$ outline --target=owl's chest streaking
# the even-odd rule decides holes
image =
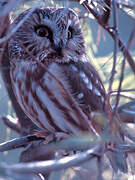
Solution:
[[[83,131],[89,131],[90,129],[91,111],[104,111],[105,92],[101,82],[98,76],[92,66],[88,64],[88,66],[82,62],[66,64],[51,63],[46,66],[42,64],[32,63],[27,62],[23,62],[18,64],[15,66],[11,66],[11,76],[13,87],[17,100],[28,117],[41,128],[45,130],[49,133],[62,132],[70,134],[78,134]]]

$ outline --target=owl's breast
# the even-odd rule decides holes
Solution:
[[[72,90],[66,77],[63,76],[63,68],[59,64],[53,63],[46,68],[46,66],[41,66],[37,64],[27,63],[23,63],[11,68],[11,76],[13,87],[14,92],[16,96],[18,102],[28,117],[37,125],[41,128],[45,130],[49,133],[61,132],[71,134],[78,134],[82,131],[89,131],[90,128],[88,119],[82,111],[74,97],[72,95]]]

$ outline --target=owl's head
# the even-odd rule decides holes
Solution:
[[[61,63],[73,61],[77,61],[85,55],[85,51],[84,40],[79,21],[78,17],[73,10],[65,8],[61,8],[57,9],[53,8],[43,8],[41,9],[37,9],[33,12],[27,18],[26,17],[31,10],[31,9],[28,10],[19,15],[17,19],[13,23],[12,28],[14,28],[19,22],[26,18],[19,29],[15,33],[13,37],[9,43],[9,51],[10,57],[17,59],[30,60],[30,55],[35,56],[37,60],[49,60],[59,62]]]

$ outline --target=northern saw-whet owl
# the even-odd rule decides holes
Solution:
[[[96,71],[89,61],[85,47],[84,40],[78,17],[73,10],[65,8],[36,8],[24,21],[9,42],[8,47],[11,69],[10,71],[13,89],[17,100],[25,114],[48,135],[53,134],[53,135],[61,133],[72,135],[77,135],[81,133],[93,131],[91,127],[97,131],[101,132],[103,127],[99,127],[97,123],[92,120],[92,111],[105,112],[105,103],[106,95],[104,87],[97,72]],[[31,9],[29,9],[18,16],[13,22],[12,27],[13,28],[22,20],[27,16]]]
[[[23,110],[29,118],[48,134],[62,133],[73,134],[78,134],[84,131],[90,131],[91,111],[97,111],[104,112],[105,95],[105,91],[99,76],[94,67],[90,63],[85,49],[84,40],[78,17],[71,9],[63,8],[56,9],[48,8],[44,8],[42,9],[37,9],[27,18],[19,29],[15,32],[14,37],[10,40],[8,48],[11,65],[11,78],[14,92],[17,100]],[[13,23],[12,28],[25,17],[30,10],[27,10],[18,17]]]

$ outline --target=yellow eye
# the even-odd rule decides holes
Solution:
[[[44,37],[48,37],[49,36],[49,32],[47,28],[45,27],[40,27],[36,29],[36,32],[38,36]]]
[[[71,39],[72,38],[72,34],[70,30],[68,30],[68,39]]]

